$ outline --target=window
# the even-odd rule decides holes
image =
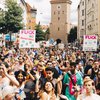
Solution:
[[[64,14],[64,11],[62,11],[62,14]]]
[[[36,13],[33,13],[31,14],[34,19],[36,17]]]
[[[58,17],[58,20],[60,20],[60,17]]]
[[[59,26],[58,28],[58,32],[60,30]]]
[[[82,20],[82,26],[84,26],[84,20]]]
[[[90,24],[90,30],[92,30],[92,26]]]
[[[84,5],[84,0],[82,3],[83,7]]]
[[[55,12],[54,10],[54,14],[55,16]]]
[[[88,25],[88,30],[92,30],[92,28],[93,30],[92,25]]]
[[[94,7],[94,4],[92,4],[92,7]]]
[[[82,16],[84,16],[84,10],[82,10]]]
[[[58,14],[60,14],[60,11],[58,11]]]
[[[90,0],[88,0],[88,3],[90,3]]]

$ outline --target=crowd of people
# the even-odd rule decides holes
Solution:
[[[60,49],[56,46],[36,48],[35,49],[31,48],[23,49],[16,47],[12,47],[8,48],[4,47],[4,46],[0,48],[0,100],[90,100],[88,99],[95,100],[100,100],[100,51],[83,51],[79,48],[75,48],[75,47],[71,45],[72,46],[66,46],[62,49]]]

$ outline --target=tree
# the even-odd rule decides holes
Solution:
[[[0,33],[4,33],[5,31],[5,24],[4,15],[4,11],[2,10],[0,10]]]
[[[48,27],[45,32],[45,40],[48,40],[49,38],[50,33],[50,29]]]
[[[45,34],[42,29],[40,24],[39,22],[36,26],[36,30],[35,28],[36,32],[36,43],[38,41],[45,40]]]
[[[71,27],[70,34],[68,36],[68,42],[74,42],[77,38],[77,27],[73,27],[72,29]]]
[[[10,42],[11,40],[11,34],[14,33],[18,32],[19,30],[23,28],[23,22],[22,24],[23,16],[22,18],[23,11],[21,7],[19,6],[15,0],[6,0],[5,3],[5,12],[4,10],[1,14],[2,16],[0,18],[0,32],[3,32],[5,34],[9,33],[10,35]]]

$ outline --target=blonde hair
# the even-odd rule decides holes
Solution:
[[[88,76],[85,77],[83,83],[84,81],[84,85],[88,82],[94,83],[94,81]]]

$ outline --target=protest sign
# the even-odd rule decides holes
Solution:
[[[83,46],[83,51],[96,51],[97,49],[97,36],[95,35],[84,35]]]
[[[35,30],[20,30],[19,43],[19,48],[34,48],[35,38],[35,32],[36,34]]]

